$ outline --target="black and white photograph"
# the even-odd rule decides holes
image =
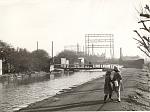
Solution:
[[[0,112],[41,112],[64,111],[150,111],[150,0],[0,0]]]

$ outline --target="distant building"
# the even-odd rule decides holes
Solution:
[[[80,67],[84,67],[85,61],[86,60],[82,57],[77,58],[79,59],[79,61]]]
[[[64,67],[65,68],[69,66],[69,60],[68,60],[65,58],[61,58],[61,67]]]
[[[136,56],[124,56],[123,55],[122,60],[136,60],[141,59],[138,55]]]
[[[144,59],[142,59],[138,56],[124,56],[123,58],[122,56],[122,60],[121,64],[126,68],[137,68],[142,69],[144,64]]]

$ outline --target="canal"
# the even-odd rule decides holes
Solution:
[[[27,106],[32,103],[42,100],[46,98],[54,96],[57,93],[63,89],[67,89],[70,87],[80,85],[88,81],[92,80],[96,78],[102,77],[104,74],[104,72],[98,71],[90,72],[92,71],[83,71],[81,72],[68,73],[60,74],[54,74],[56,75],[49,78],[50,79],[43,77],[42,79],[35,81],[33,81],[29,80],[23,83],[15,83],[17,82],[8,83],[6,82],[0,83],[0,112],[11,112],[20,108],[26,107]]]

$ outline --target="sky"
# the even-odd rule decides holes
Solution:
[[[84,46],[85,34],[114,34],[114,39],[115,57],[119,57],[119,51],[120,47],[122,48],[124,57],[125,56],[137,55],[144,56],[141,52],[137,47],[136,41],[132,38],[136,36],[132,30],[138,29],[138,12],[134,9],[140,9],[141,4],[145,3],[146,0],[142,1],[138,0],[0,0],[0,39],[10,44],[15,47],[25,48],[30,51],[36,50],[37,46],[37,42],[38,40],[39,49],[43,49],[47,51],[51,57],[51,42],[54,41],[54,55],[58,54],[60,51],[64,50],[64,46],[73,45],[80,44],[78,45]]]

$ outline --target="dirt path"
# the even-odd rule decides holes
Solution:
[[[122,101],[120,103],[116,101],[116,94],[113,95],[113,97],[114,101],[110,102],[110,101],[104,104],[103,101],[103,95],[104,97],[103,89],[104,81],[104,77],[91,81],[77,87],[73,88],[70,90],[66,90],[61,94],[55,96],[36,103],[32,104],[26,108],[19,110],[22,112],[40,112],[59,111],[100,111],[109,110],[113,111],[136,110],[150,110],[150,97],[149,88],[150,86],[148,82],[149,78],[149,76],[146,71],[145,71],[138,69],[133,69],[129,68],[127,69],[123,69],[121,70],[123,78],[124,89],[125,90],[121,92],[121,97]]]

